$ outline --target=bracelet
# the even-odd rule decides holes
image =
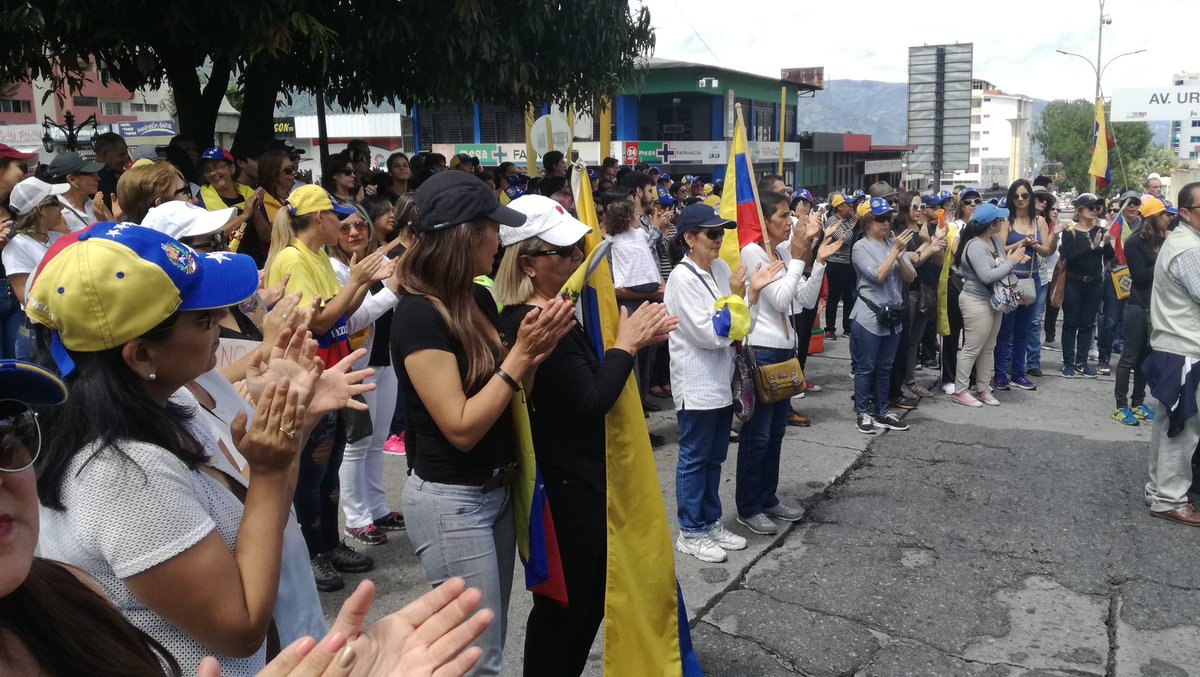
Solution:
[[[497,375],[510,386],[513,390],[515,392],[520,390],[520,384],[515,380],[501,368],[497,367],[494,373]]]

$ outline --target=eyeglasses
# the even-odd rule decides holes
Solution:
[[[40,452],[41,436],[37,414],[22,402],[14,400],[0,400],[0,472],[15,473],[26,469],[33,465]]]
[[[571,258],[573,255],[582,251],[579,245],[568,245],[546,250],[539,250],[529,253],[528,256],[535,258],[549,256],[556,256],[565,259]]]
[[[1026,193],[1018,193],[1014,195],[1014,200],[1027,200],[1031,197],[1029,193],[1025,192]]]
[[[205,310],[200,312],[200,316],[188,322],[188,324],[195,324],[205,331],[211,330],[217,320],[219,310]]]
[[[977,206],[983,203],[983,200],[980,198],[969,198],[960,201],[960,205],[961,204],[965,206]]]

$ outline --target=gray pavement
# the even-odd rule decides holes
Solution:
[[[1112,378],[1066,380],[1051,376],[1038,380],[1040,391],[1000,393],[1001,408],[968,409],[938,393],[906,417],[913,430],[871,437],[856,432],[851,419],[848,341],[842,338],[808,361],[810,377],[824,388],[796,402],[815,422],[811,429],[788,428],[781,461],[781,498],[809,509],[805,519],[770,538],[751,534],[732,521],[736,445],[731,445],[721,492],[729,528],[749,537],[750,547],[721,564],[707,564],[677,553],[676,565],[702,667],[709,675],[1011,675],[1023,674],[1200,675],[1200,571],[1189,565],[1191,529],[1150,518],[1141,502],[1150,427],[1128,428],[1111,421]],[[379,565],[369,576],[380,587],[374,615],[397,609],[429,588],[410,544],[401,532],[388,545],[367,549]],[[668,438],[655,454],[669,524],[674,535],[674,470],[678,442],[673,413],[664,411],[650,416],[650,429]],[[510,606],[506,674],[519,674],[530,596],[520,588],[519,564]],[[404,482],[404,459],[388,456],[384,471],[395,508]],[[347,592],[322,595],[331,617]],[[601,675],[599,638],[586,674]],[[1047,352],[1042,362],[1048,374],[1059,364],[1060,353]],[[933,382],[935,372],[917,372],[923,382]],[[360,578],[347,576],[348,589]]]

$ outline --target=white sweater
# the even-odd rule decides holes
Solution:
[[[786,246],[782,245],[775,248],[779,258],[786,263],[785,272],[760,291],[758,302],[751,307],[753,326],[747,342],[751,345],[771,348],[790,349],[796,346],[797,337],[790,323],[790,315],[815,307],[819,297],[825,269],[825,263],[816,262],[807,280],[803,275],[805,264],[801,261],[792,260]],[[761,245],[752,242],[741,249],[742,262],[746,267],[748,276],[761,264],[764,268],[771,263]]]

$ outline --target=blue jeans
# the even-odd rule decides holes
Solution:
[[[1011,312],[1004,315],[997,340],[994,358],[995,373],[997,377],[1002,374],[1010,378],[1025,377],[1027,366],[1026,362],[1030,328],[1035,322],[1036,300],[1034,304],[1020,305]],[[1036,288],[1041,288],[1034,280]]]
[[[1042,345],[1042,322],[1044,317],[1049,286],[1048,284],[1041,284],[1036,287],[1038,291],[1036,300],[1033,306],[1033,317],[1026,346],[1026,369],[1040,369]]]
[[[852,339],[851,348],[854,361],[854,374],[855,408],[856,413],[868,413],[868,401],[873,398],[877,415],[882,417],[889,413],[889,400],[888,396],[890,376],[897,350],[901,337],[900,333],[883,336],[876,335],[864,328],[858,322],[852,322]]]
[[[732,405],[720,409],[704,410],[681,409],[676,412],[680,435],[676,477],[677,518],[681,533],[687,536],[696,536],[704,534],[719,521],[722,513],[718,492],[722,465],[727,456],[733,414]]]
[[[18,332],[24,323],[25,315],[12,291],[7,278],[0,278],[0,359],[14,359],[16,355],[14,348],[18,338]]]
[[[742,426],[738,450],[735,498],[738,515],[748,518],[760,514],[766,509],[776,507],[780,502],[776,495],[778,483],[781,446],[790,410],[790,399],[772,403],[756,402],[753,417]],[[767,365],[785,361],[794,356],[793,350],[758,347],[754,347],[754,357],[756,365]]]
[[[465,486],[427,482],[414,473],[406,481],[402,497],[403,510],[408,535],[416,550],[428,580],[434,587],[454,576],[465,578],[468,587],[478,588],[483,593],[479,609],[488,608],[494,612],[494,621],[472,645],[483,649],[483,655],[471,675],[500,675],[502,670],[507,617],[515,560],[515,536],[511,495],[507,486],[485,494],[476,486]]]

